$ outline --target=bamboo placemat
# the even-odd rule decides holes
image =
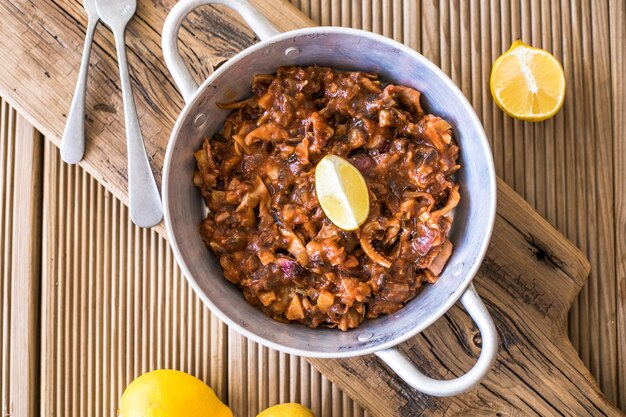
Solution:
[[[592,274],[570,314],[570,338],[609,399],[626,408],[626,333],[624,288],[626,277],[624,257],[626,205],[624,134],[624,72],[626,7],[623,1],[497,0],[466,2],[459,0],[291,0],[317,23],[359,27],[392,37],[417,49],[448,73],[474,105],[491,140],[498,174],[549,220],[586,252],[593,266]],[[40,335],[44,348],[40,361],[41,415],[112,415],[120,390],[133,375],[153,366],[175,366],[196,373],[228,400],[239,415],[252,414],[267,404],[293,399],[311,405],[318,415],[360,415],[361,411],[304,361],[258,347],[227,331],[206,312],[180,275],[165,243],[152,232],[135,230],[128,222],[126,209],[81,169],[60,164],[56,149],[46,144],[43,171],[46,186],[43,198],[42,330]],[[529,124],[508,119],[491,103],[487,81],[492,61],[517,37],[553,52],[565,65],[569,99],[559,116],[542,124]],[[0,343],[2,413],[15,413],[8,403],[28,380],[13,384],[18,374],[11,347],[25,329],[14,329],[18,320],[9,313],[15,311],[13,269],[18,264],[13,249],[21,235],[16,227],[16,201],[25,199],[16,172],[27,163],[16,156],[17,115],[3,102],[0,157],[0,220],[2,239],[0,243]],[[27,317],[25,324],[39,328],[36,322]],[[36,144],[30,151],[33,158],[38,152]],[[577,140],[583,131],[587,140]],[[35,220],[29,230],[38,230]]]

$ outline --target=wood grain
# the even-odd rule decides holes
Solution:
[[[13,280],[11,287],[11,326],[12,330],[11,343],[11,411],[15,416],[24,415],[33,416],[37,407],[38,397],[38,367],[39,351],[32,348],[39,345],[39,306],[41,247],[40,241],[41,229],[42,157],[43,142],[40,133],[19,114],[16,119],[15,132],[15,172],[13,180],[14,197],[13,201],[11,273]]]
[[[626,229],[624,171],[624,81],[624,27],[626,12],[622,1],[593,1],[529,0],[468,2],[438,0],[404,1],[405,6],[419,13],[412,21],[394,19],[394,24],[412,28],[411,37],[395,38],[412,46],[436,63],[460,86],[480,116],[492,146],[497,173],[537,210],[589,256],[592,266],[590,278],[570,312],[568,329],[573,344],[610,400],[626,409],[626,361],[623,354],[626,341],[626,263],[624,235]],[[564,108],[556,117],[542,123],[526,123],[514,121],[502,113],[491,99],[488,82],[492,62],[517,38],[549,50],[563,63],[568,87]],[[382,33],[381,25],[364,20],[360,27]]]
[[[491,140],[498,174],[589,255],[595,270],[570,315],[569,332],[577,349],[611,399],[626,408],[626,364],[624,349],[626,345],[626,278],[624,186],[624,76],[624,3],[619,1],[573,2],[558,0],[461,2],[430,0],[400,2],[395,1],[352,1],[349,24],[372,30],[390,34],[421,51],[445,70],[461,87],[479,113]],[[15,1],[0,3],[0,15],[11,16],[12,25],[0,25],[0,33],[6,41],[0,44],[0,53],[17,59],[0,61],[0,94],[5,95],[54,140],[59,137],[71,96],[78,65],[85,21],[79,2],[52,2],[45,4],[26,1]],[[492,103],[487,87],[489,64],[517,37],[551,50],[563,62],[569,90],[563,111],[552,120],[541,124],[514,123]],[[181,103],[162,65],[158,35],[166,11],[173,2],[139,2],[139,17],[133,21],[129,38],[133,76],[144,132],[155,169],[159,169],[169,129]],[[121,128],[120,103],[111,34],[99,27],[92,63],[88,109],[88,154],[83,166],[120,198],[125,199],[125,146],[117,135]],[[181,46],[199,80],[208,74],[208,65],[217,63],[253,41],[252,34],[227,12],[208,8],[185,23]],[[318,23],[347,22],[344,1],[300,0],[299,7]],[[277,2],[260,3],[273,20],[284,28],[308,23],[301,16],[274,11]]]
[[[13,186],[15,151],[15,133],[16,113],[4,100],[0,99],[0,289],[1,293],[0,304],[0,379],[1,383],[0,387],[1,407],[0,411],[4,415],[10,414],[11,410],[12,379],[11,374],[12,363],[11,356],[11,339],[13,334],[11,321],[12,300],[11,296],[12,288],[12,250],[13,204],[14,190]]]
[[[407,416],[453,414],[474,415],[621,415],[601,394],[567,338],[566,328],[567,312],[585,281],[589,266],[572,244],[562,239],[537,213],[518,208],[531,209],[507,186],[500,183],[498,198],[498,216],[487,256],[475,281],[478,289],[493,317],[501,338],[498,358],[493,370],[477,388],[465,394],[450,398],[435,398],[416,392],[392,374],[385,365],[373,356],[343,360],[311,360],[322,372],[365,406],[375,416]],[[429,374],[439,378],[458,377],[475,362],[480,351],[480,337],[476,328],[460,308],[456,307],[420,335],[401,345],[402,351]]]
[[[40,412],[42,416],[114,416],[121,392],[132,379],[152,369],[171,368],[189,372],[209,384],[232,409],[236,416],[253,416],[269,406],[280,402],[297,401],[311,407],[318,417],[363,417],[363,410],[303,359],[284,354],[259,346],[229,329],[205,307],[185,280],[165,239],[154,231],[139,229],[129,222],[127,208],[81,168],[63,164],[55,146],[46,142],[43,170],[45,174],[43,202],[42,334],[41,361],[41,393]]]
[[[613,135],[616,139],[613,144],[615,183],[615,228],[614,232],[616,248],[615,254],[616,266],[616,279],[615,286],[617,307],[615,317],[615,323],[617,330],[617,366],[616,389],[619,394],[618,401],[622,408],[626,410],[626,351],[624,347],[626,343],[626,232],[626,179],[624,175],[626,168],[626,120],[623,116],[626,112],[626,81],[624,75],[624,68],[626,68],[626,42],[611,42],[611,75],[612,121]],[[626,39],[626,3],[619,1],[611,1],[609,5],[610,27],[610,39]]]
[[[0,381],[1,410],[4,415],[34,415],[38,398],[38,362],[39,324],[38,315],[40,283],[39,279],[41,252],[40,238],[41,234],[41,218],[40,214],[41,200],[42,150],[43,142],[41,136],[37,131],[2,100],[0,106],[0,231],[2,238],[0,244],[0,351],[1,370]]]

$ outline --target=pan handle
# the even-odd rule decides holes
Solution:
[[[181,0],[171,10],[164,24],[162,36],[162,47],[166,65],[183,97],[185,102],[189,102],[198,87],[198,85],[185,65],[178,49],[178,32],[183,21],[190,12],[203,5],[220,4],[230,7],[243,17],[246,22],[262,41],[270,38],[280,33],[267,19],[246,0]]]
[[[460,300],[466,310],[476,323],[480,331],[482,339],[482,351],[476,364],[465,374],[457,378],[449,380],[437,380],[426,376],[418,370],[400,350],[395,347],[377,352],[376,355],[380,358],[397,374],[410,385],[417,390],[433,396],[452,396],[460,394],[469,390],[481,381],[491,368],[497,355],[498,341],[497,331],[491,317],[472,283],[468,288],[461,297]]]

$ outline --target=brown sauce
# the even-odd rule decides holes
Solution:
[[[420,93],[412,88],[381,83],[376,74],[360,72],[341,72],[321,67],[280,67],[275,75],[255,75],[252,85],[252,98],[220,106],[232,110],[220,132],[205,140],[203,146],[195,155],[199,167],[193,181],[201,191],[210,212],[199,228],[203,240],[217,257],[227,279],[241,288],[246,301],[278,321],[296,321],[311,327],[323,325],[345,330],[356,327],[364,320],[396,312],[417,294],[425,283],[436,281],[452,252],[452,245],[446,237],[451,225],[450,212],[459,202],[458,186],[452,174],[458,170],[458,148],[453,139],[450,125],[441,118],[424,113],[420,104]],[[326,218],[316,198],[314,169],[318,161],[328,153],[344,157],[361,171],[370,191],[370,214],[365,223],[355,231],[342,231]]]

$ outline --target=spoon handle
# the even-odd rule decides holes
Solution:
[[[98,22],[98,18],[89,18],[87,26],[80,68],[74,94],[61,141],[61,156],[64,162],[71,164],[76,164],[81,160],[84,154],[85,142],[85,101],[89,58],[95,30]]]
[[[114,31],[119,65],[124,107],[124,112],[128,154],[128,174],[130,215],[133,222],[140,227],[152,227],[160,222],[163,214],[161,201],[154,177],[151,170],[144,145],[134,102],[128,69],[124,37],[124,29]]]

